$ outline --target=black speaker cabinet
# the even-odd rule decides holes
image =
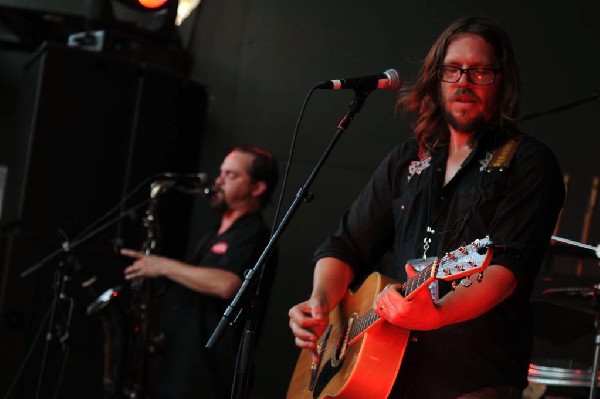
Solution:
[[[11,390],[10,398],[24,398],[39,397],[102,398],[103,342],[98,337],[104,327],[98,316],[86,316],[84,312],[93,292],[81,284],[95,276],[97,292],[121,282],[124,263],[116,250],[118,246],[137,247],[144,245],[143,217],[153,175],[163,172],[196,172],[207,97],[202,86],[170,71],[121,56],[87,51],[56,43],[44,43],[23,67],[19,122],[15,132],[3,132],[0,138],[0,163],[3,175],[3,200],[0,224],[0,350],[3,360],[0,369],[0,395]],[[193,199],[188,195],[165,195],[158,210],[159,244],[162,254],[174,256],[184,254]],[[62,300],[54,309],[55,331],[46,330],[51,316],[47,312],[56,294],[56,279],[65,274],[74,304],[69,311]],[[69,331],[61,331],[70,313]],[[84,241],[79,241],[85,231],[90,233]],[[47,339],[51,350],[42,350]],[[67,357],[63,347],[71,348]]]

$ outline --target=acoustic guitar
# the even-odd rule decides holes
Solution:
[[[376,296],[386,285],[397,281],[375,271],[367,277],[356,292],[349,290],[338,306],[329,315],[330,325],[318,341],[317,348],[320,359],[318,363],[313,362],[312,353],[307,349],[302,350],[294,370],[287,393],[287,399],[321,399],[328,398],[351,399],[372,399],[387,398],[390,392],[402,361],[410,331],[387,322],[376,314],[373,309]],[[485,269],[491,260],[492,254],[492,246],[489,238],[485,237],[455,250],[424,265],[423,269],[404,283],[399,291],[409,301],[419,290],[425,289],[437,280],[454,281],[463,277],[463,285],[471,285],[471,275],[480,272],[476,280],[481,281]]]

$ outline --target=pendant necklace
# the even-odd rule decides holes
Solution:
[[[431,213],[432,197],[432,193],[433,177],[434,173],[433,168],[430,172],[430,183],[428,191],[427,221],[426,233],[423,242],[423,259],[427,259],[427,253],[430,247],[432,240],[432,235],[435,234],[435,230],[430,226],[431,222]]]

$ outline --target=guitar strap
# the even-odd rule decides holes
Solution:
[[[502,172],[508,168],[513,157],[517,149],[518,145],[525,136],[523,133],[519,133],[519,134],[506,140],[504,144],[495,149],[492,153],[492,157],[485,169],[487,172]],[[449,242],[452,243],[459,240],[471,217],[472,216],[473,208],[466,212],[466,216],[461,220],[461,226],[457,229],[455,234]],[[494,178],[497,178],[500,174],[494,173]]]
[[[493,153],[492,158],[487,167],[488,171],[495,169],[501,171],[509,166],[513,156],[520,142],[526,135],[521,133],[514,137],[509,138],[503,145],[496,149]]]

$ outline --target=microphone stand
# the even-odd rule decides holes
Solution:
[[[20,277],[24,278],[36,271],[46,264],[49,261],[64,253],[68,253],[73,249],[77,247],[91,238],[125,217],[130,215],[135,214],[136,210],[147,204],[150,200],[147,199],[129,209],[104,223],[84,236],[71,242],[67,240],[62,243],[61,248],[54,251],[35,264],[20,273]]]
[[[73,258],[68,255],[70,251],[124,217],[133,213],[139,208],[150,201],[146,200],[141,203],[120,214],[91,231],[79,239],[70,242],[66,240],[59,249],[54,251],[35,264],[23,271],[20,275],[23,278],[31,274],[39,269],[50,261],[62,255],[65,260],[59,261],[59,266],[56,271],[52,285],[54,294],[47,314],[42,323],[48,321],[45,346],[43,351],[41,368],[39,372],[35,398],[37,399],[41,393],[46,367],[48,350],[48,346],[51,340],[56,337],[61,345],[66,356],[68,352],[67,342],[69,338],[69,331],[72,313],[74,306],[73,298],[66,293],[66,285],[73,279],[68,273],[76,271],[77,267],[67,267]],[[59,305],[63,302],[67,304],[67,317],[62,326],[55,325],[55,319]],[[9,389],[10,392],[20,377],[26,362],[28,361],[29,355],[28,355],[21,366],[15,379]],[[32,345],[36,345],[37,337]],[[59,386],[55,388],[58,393]]]
[[[297,193],[294,200],[267,244],[264,250],[253,268],[248,270],[243,283],[233,299],[224,312],[223,316],[210,337],[205,347],[212,350],[227,324],[233,324],[230,319],[234,311],[238,309],[239,303],[248,287],[257,283],[254,279],[255,275],[259,272],[271,254],[276,243],[296,212],[303,200],[307,200],[310,186],[332,151],[341,134],[346,131],[355,116],[361,109],[367,96],[372,90],[355,89],[355,97],[349,105],[349,109],[339,123],[335,134],[323,153],[304,184]],[[248,318],[239,348],[238,359],[231,398],[238,399],[246,397],[250,354],[252,349],[252,343],[256,327],[255,312],[253,308],[248,314]],[[238,316],[243,310],[239,309]]]
[[[55,270],[53,284],[53,298],[51,302],[49,319],[46,333],[44,349],[42,353],[41,366],[37,381],[35,397],[37,399],[40,397],[45,375],[48,354],[50,349],[50,342],[56,338],[57,342],[61,344],[61,350],[63,353],[63,364],[61,368],[60,376],[55,387],[55,395],[59,390],[65,365],[67,361],[69,351],[70,327],[74,306],[74,299],[67,292],[67,286],[71,278],[68,273],[69,258],[59,262],[59,267]],[[63,325],[56,323],[58,309],[63,309],[60,313],[64,316]],[[59,305],[64,304],[64,309]]]

